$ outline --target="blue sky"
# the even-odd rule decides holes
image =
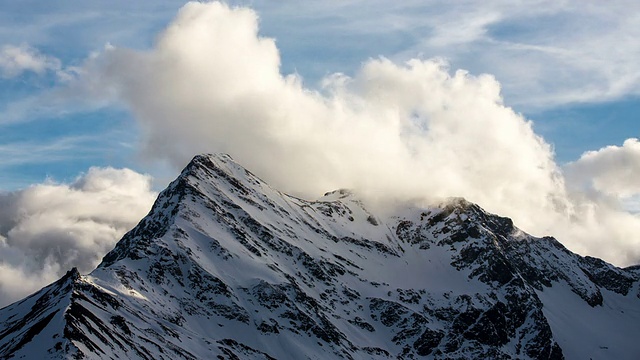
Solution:
[[[610,145],[621,145],[624,140],[640,133],[638,86],[638,45],[629,46],[637,27],[627,2],[597,3],[568,2],[561,5],[529,2],[518,7],[511,3],[489,2],[481,6],[473,2],[405,1],[402,5],[376,1],[308,2],[303,5],[287,1],[279,2],[235,2],[255,7],[260,17],[260,34],[276,39],[282,62],[281,73],[298,73],[310,88],[316,87],[322,76],[336,72],[353,74],[366,59],[382,56],[401,62],[413,57],[425,58],[442,57],[448,60],[452,70],[463,68],[474,74],[492,73],[502,85],[505,104],[534,122],[535,130],[553,145],[559,163],[574,161],[584,152]],[[109,4],[102,2],[2,2],[0,16],[0,45],[28,46],[39,55],[59,61],[58,66],[38,73],[28,70],[0,79],[0,128],[0,144],[2,148],[0,189],[10,190],[27,186],[50,177],[62,181],[71,179],[91,165],[125,167],[154,172],[155,166],[139,159],[136,150],[137,129],[130,113],[114,105],[97,105],[83,99],[51,101],[49,93],[65,86],[54,72],[82,65],[92,52],[101,52],[105,44],[136,49],[150,49],[156,36],[168,23],[182,4],[178,1],[142,2]],[[633,84],[625,86],[616,85],[627,80]]]

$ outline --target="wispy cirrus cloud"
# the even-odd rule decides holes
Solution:
[[[378,1],[328,1],[295,10],[284,3],[254,3],[260,13],[265,13],[263,32],[278,34],[278,40],[283,48],[306,41],[310,44],[340,44],[331,51],[341,55],[328,57],[333,63],[325,66],[345,72],[354,72],[363,58],[382,55],[399,62],[419,56],[425,58],[444,57],[456,68],[465,68],[474,73],[491,73],[501,82],[507,103],[522,109],[539,109],[574,103],[610,101],[623,97],[640,95],[640,45],[636,40],[640,35],[639,21],[640,5],[624,0],[612,1],[605,3],[540,0],[532,1],[486,1],[481,4],[475,1],[410,1],[393,3]],[[285,19],[295,22],[297,18],[305,21],[298,32],[284,33]],[[311,68],[319,76],[324,75],[325,68],[316,68],[312,63]],[[354,57],[348,54],[358,51],[360,56]],[[354,59],[350,64],[343,59]],[[298,63],[299,69],[305,65]]]
[[[24,141],[12,142],[0,144],[0,169],[21,165],[50,163],[74,159],[80,159],[84,156],[89,156],[91,152],[98,152],[102,150],[91,145],[96,142],[97,138],[90,136],[72,136],[58,138],[46,141]]]
[[[24,43],[16,46],[11,44],[5,45],[0,48],[0,74],[5,78],[11,78],[19,76],[25,72],[33,72],[37,74],[42,74],[48,71],[57,72],[61,70],[61,64],[60,60],[54,57],[45,55],[41,53],[36,49]]]
[[[135,151],[134,147],[137,141],[135,133],[128,129],[102,129],[98,126],[94,131],[90,133],[80,130],[73,134],[66,132],[47,134],[47,128],[44,129],[44,134],[34,130],[41,127],[34,123],[29,124],[18,124],[11,128],[20,127],[27,131],[27,135],[15,137],[10,132],[0,135],[0,171],[3,175],[0,191],[24,188],[34,183],[38,183],[46,179],[57,179],[57,181],[66,181],[76,174],[78,170],[71,173],[66,168],[79,169],[85,169],[91,166],[105,166],[109,164],[108,160],[124,158],[129,160],[119,162],[125,166],[135,162]],[[91,123],[87,124],[76,124],[83,119],[75,119],[71,121],[77,127],[91,127]],[[161,184],[167,183],[165,179]]]

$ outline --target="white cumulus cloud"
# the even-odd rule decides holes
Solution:
[[[32,186],[26,189],[0,194],[0,307],[26,295],[57,279],[72,267],[78,267],[81,272],[88,272],[95,267],[104,254],[111,249],[124,233],[133,227],[149,210],[156,195],[151,189],[151,180],[149,176],[140,174],[128,169],[91,168],[87,173],[79,177],[71,184],[46,183]]]
[[[630,138],[624,142],[623,146],[608,146],[599,150],[586,152],[577,161],[572,163],[567,166],[569,177],[574,181],[578,182],[583,181],[582,186],[591,187],[599,192],[621,198],[625,198],[640,194],[640,141],[636,138]]]
[[[247,8],[231,8],[222,3],[191,3],[185,5],[149,51],[142,51],[114,47],[91,59],[75,87],[84,81],[116,97],[130,109],[140,123],[145,153],[150,158],[168,160],[180,169],[196,152],[226,152],[280,189],[310,198],[336,188],[349,187],[377,202],[463,196],[493,212],[510,217],[524,230],[537,235],[555,235],[572,250],[602,258],[622,266],[640,261],[640,219],[622,208],[620,201],[607,197],[592,196],[574,181],[567,181],[562,169],[555,163],[552,148],[533,131],[531,122],[503,104],[499,82],[491,75],[473,75],[463,70],[451,71],[445,61],[437,59],[419,60],[397,63],[384,58],[366,60],[356,75],[334,74],[325,77],[321,91],[306,87],[301,76],[281,74],[279,52],[273,39],[261,37],[258,32],[258,15]],[[598,184],[599,174],[585,173],[594,184]]]

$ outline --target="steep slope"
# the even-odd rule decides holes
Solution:
[[[435,358],[556,359],[608,358],[635,359],[640,353],[636,336],[640,331],[640,273],[635,269],[619,269],[600,260],[571,253],[553,238],[534,238],[517,230],[509,219],[486,213],[478,206],[456,198],[429,208],[406,207],[385,218],[370,212],[352,193],[343,190],[329,193],[317,201],[306,201],[277,192],[224,154],[196,156],[173,183],[161,193],[151,212],[108,253],[95,271],[85,277],[72,270],[64,278],[26,299],[0,310],[0,356],[6,358],[89,358],[196,359],[200,358],[283,359],[325,358],[382,359],[429,357]]]

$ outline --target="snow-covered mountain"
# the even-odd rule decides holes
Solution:
[[[161,193],[148,216],[129,232],[88,276],[73,270],[56,282],[25,299],[0,310],[0,358],[46,358],[237,359],[409,359],[413,358],[532,359],[640,359],[640,268],[620,269],[595,258],[576,256],[551,237],[535,238],[517,229],[510,219],[486,213],[478,206],[457,198],[426,208],[405,206],[384,217],[369,210],[349,191],[335,191],[311,202],[278,192],[225,155],[204,155],[195,157],[178,178]]]

